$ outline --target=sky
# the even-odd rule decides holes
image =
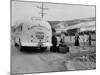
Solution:
[[[48,3],[44,3],[44,7],[49,9],[47,10],[46,10],[43,12],[47,14],[44,15],[44,19],[48,20],[49,21],[58,21],[69,20],[78,19],[82,18],[95,17],[95,7],[93,6],[75,5],[65,4],[60,4]],[[39,13],[41,13],[41,10],[37,8],[37,6],[41,6],[42,4],[37,2],[33,2],[17,1],[12,1],[12,8],[11,6],[12,10],[11,12],[12,14],[11,13],[12,19],[12,24],[16,22],[16,21],[27,20],[31,19],[31,17],[41,17]]]

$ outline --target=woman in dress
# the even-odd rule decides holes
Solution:
[[[77,32],[75,35],[75,46],[79,46],[79,36]]]

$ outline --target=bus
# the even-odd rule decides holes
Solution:
[[[46,47],[51,47],[52,45],[52,29],[50,24],[46,21],[42,19],[33,19],[31,20],[26,22],[20,23],[22,24],[18,27],[20,27],[20,31],[16,29],[15,34],[16,35],[15,38],[14,42],[15,46],[17,45],[21,51],[25,50],[22,48],[27,47],[31,47],[36,49],[45,50],[48,48]]]

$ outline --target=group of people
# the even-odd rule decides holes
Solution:
[[[79,46],[80,45],[79,40],[80,38],[78,33],[76,33],[75,36],[75,46]],[[89,46],[91,46],[91,34],[90,32],[87,40],[89,42]],[[84,37],[84,34],[83,35]]]
[[[74,45],[76,46],[80,46],[80,40],[79,42],[80,37],[78,33],[76,33],[74,38],[75,40]],[[58,41],[57,40],[56,33],[54,33],[52,39],[53,39],[52,42],[53,45],[56,46]],[[65,36],[64,32],[61,32],[60,41],[60,43],[65,43]],[[90,47],[91,45],[91,33],[89,33],[88,38],[88,40],[87,40],[89,44]],[[84,34],[83,33],[83,35],[84,35]]]

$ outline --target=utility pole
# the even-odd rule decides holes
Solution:
[[[37,8],[41,9],[41,13],[40,13],[42,18],[45,16],[43,15],[47,13],[44,13],[44,10],[48,10],[48,8],[44,8],[44,3],[42,1],[42,6],[39,7],[38,5]]]

